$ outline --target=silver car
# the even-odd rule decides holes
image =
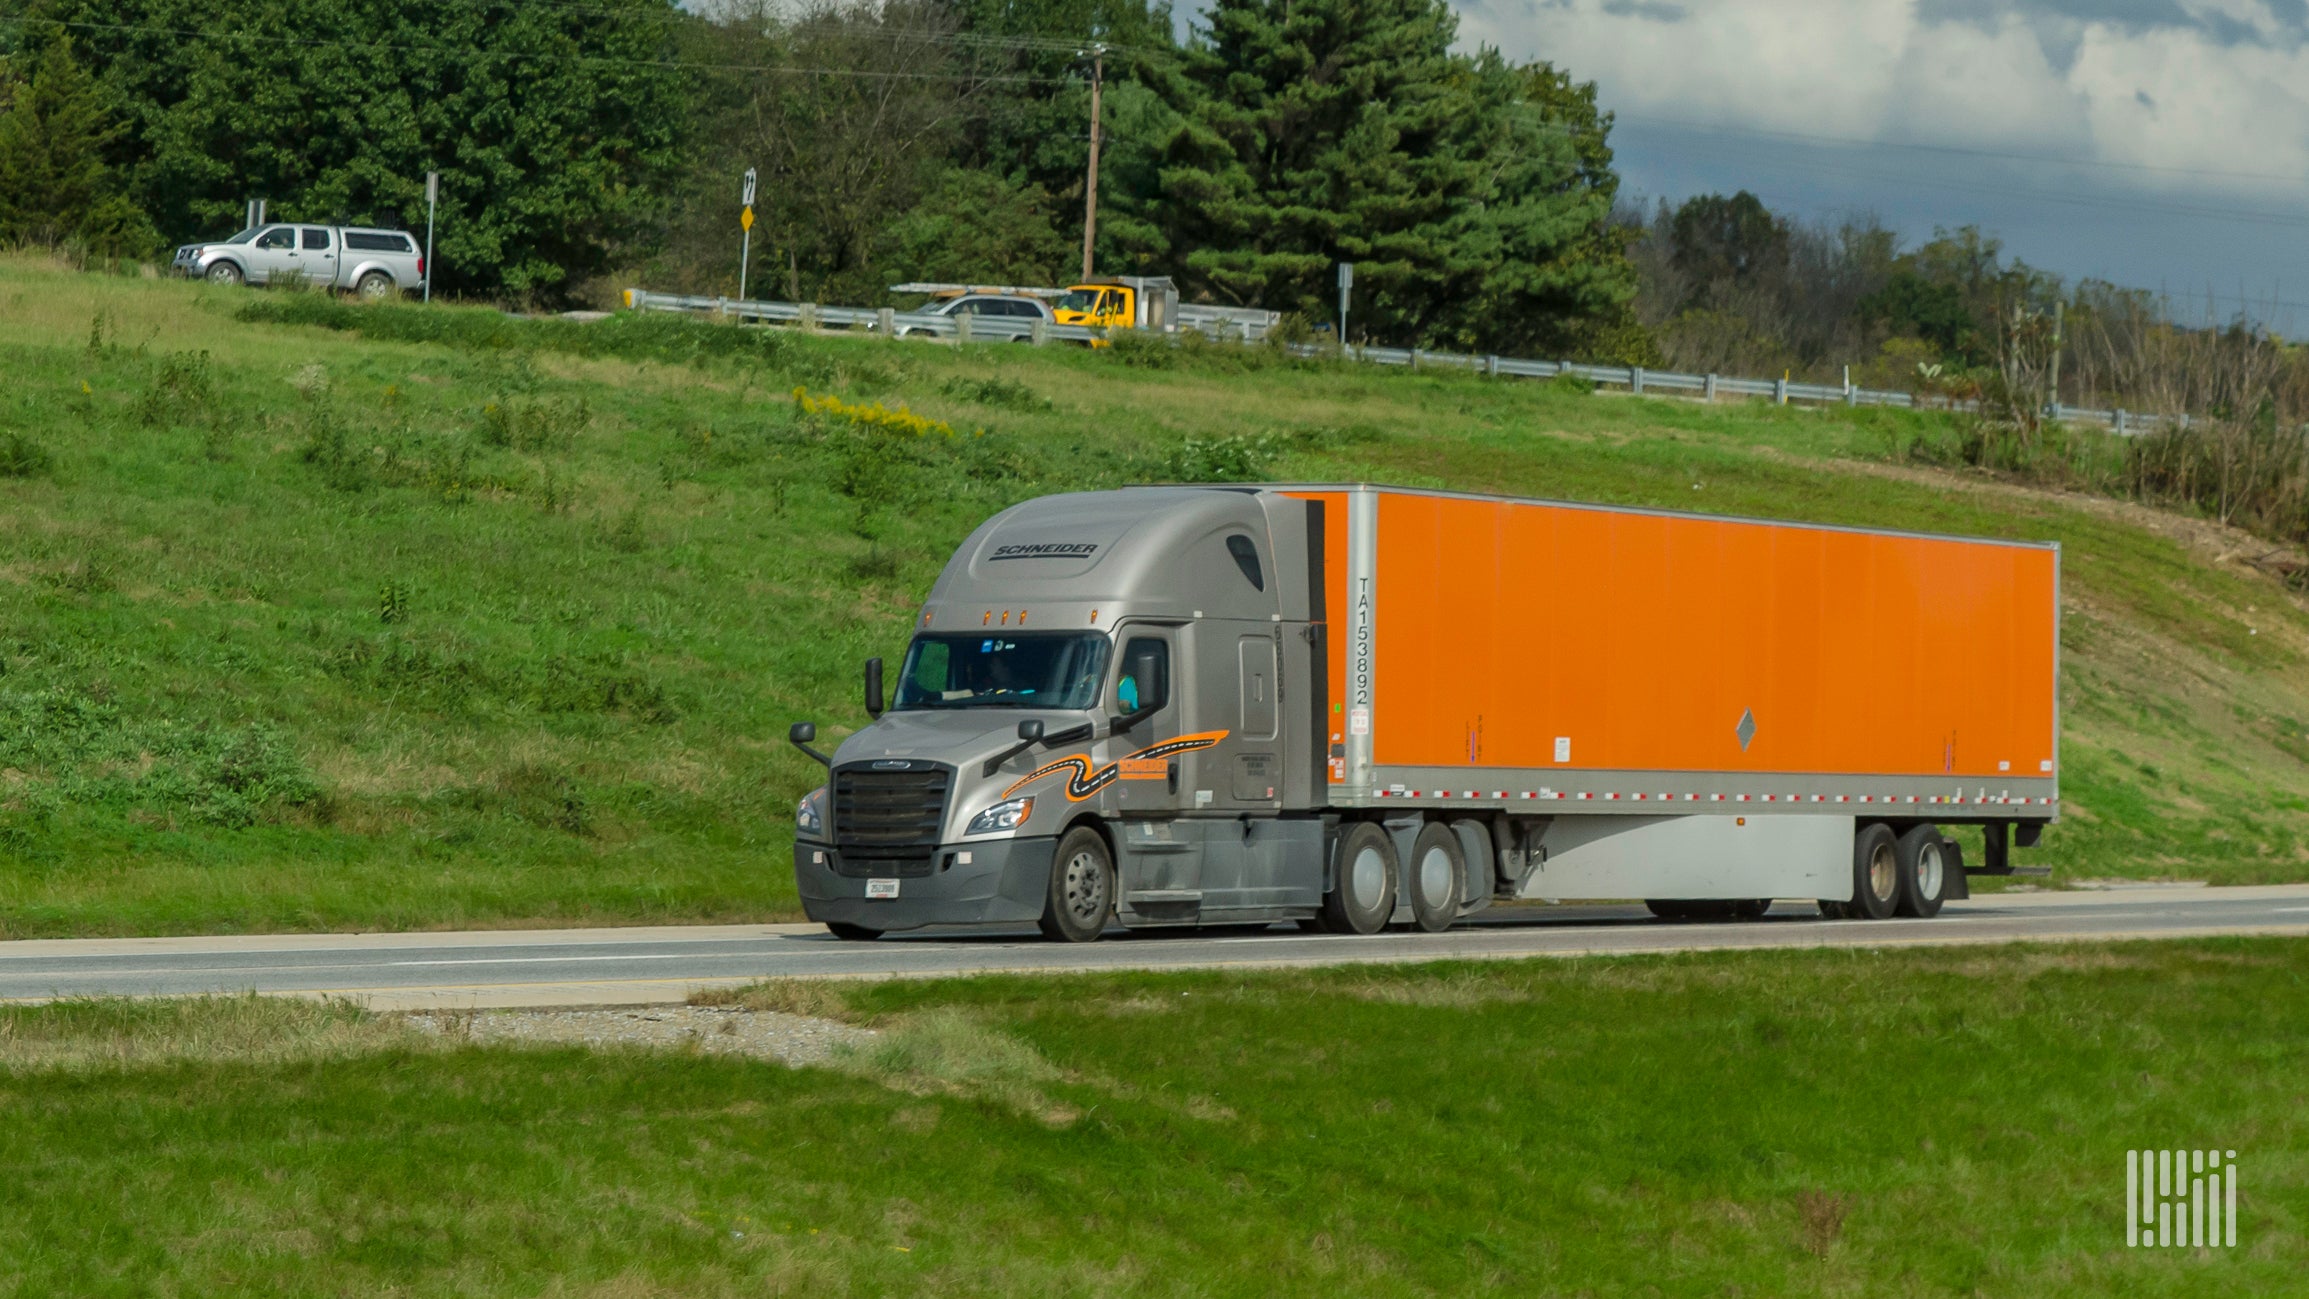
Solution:
[[[920,313],[950,317],[969,312],[976,321],[997,320],[1028,322],[1037,319],[1050,323],[1055,320],[1051,307],[1042,299],[1021,294],[965,293],[946,298],[919,309]],[[928,328],[900,326],[895,331],[898,337],[932,333]]]
[[[368,301],[381,301],[425,286],[426,262],[413,235],[388,229],[296,224],[270,224],[246,229],[223,241],[184,245],[175,250],[174,271],[217,284],[294,284],[351,291]]]

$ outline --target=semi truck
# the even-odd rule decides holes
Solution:
[[[1088,941],[1110,929],[1299,921],[1357,935],[1396,925],[1438,932],[1499,900],[1641,899],[1664,918],[1757,916],[1776,899],[1812,899],[1831,918],[1931,917],[1976,874],[2002,874],[2058,815],[2058,546],[1353,484],[1151,487],[1046,496],[1002,510],[971,533],[927,593],[887,704],[882,659],[864,663],[865,724],[825,755],[806,720],[788,738],[829,774],[797,807],[793,863],[804,912],[846,939],[935,925],[1033,922],[1055,940]],[[1981,826],[1984,860],[1968,866],[1947,829]]]

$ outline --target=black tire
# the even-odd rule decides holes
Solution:
[[[1400,867],[1392,839],[1380,825],[1359,821],[1343,829],[1335,845],[1335,883],[1324,899],[1321,918],[1330,932],[1368,935],[1379,932],[1393,915]]]
[[[1460,836],[1447,825],[1431,822],[1422,829],[1412,848],[1410,869],[1407,874],[1413,918],[1420,929],[1429,933],[1445,931],[1457,920],[1465,890],[1466,865]]]
[[[1853,862],[1853,899],[1846,907],[1847,918],[1885,920],[1895,914],[1900,896],[1897,840],[1890,828],[1880,823],[1871,823],[1860,828],[1855,838]]]
[[[204,279],[211,284],[235,286],[245,283],[245,277],[238,265],[229,261],[218,261],[210,265],[204,273]]]
[[[1045,936],[1057,942],[1091,942],[1101,936],[1112,916],[1115,903],[1115,873],[1111,853],[1103,837],[1087,826],[1078,826],[1061,837],[1053,863],[1044,912],[1038,924]]]
[[[383,302],[397,293],[398,286],[392,277],[382,272],[373,271],[362,276],[355,285],[355,293],[363,301],[372,303]]]
[[[878,939],[883,936],[885,930],[843,922],[827,922],[826,927],[836,938],[849,941],[869,941]]]
[[[1934,826],[1920,824],[1898,838],[1896,845],[1898,872],[1897,913],[1914,918],[1931,918],[1938,914],[1947,896],[1949,855],[1946,842]]]

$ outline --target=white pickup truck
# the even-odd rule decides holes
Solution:
[[[414,238],[406,232],[381,229],[294,224],[268,224],[245,229],[223,241],[179,246],[172,261],[175,272],[219,284],[263,284],[300,283],[307,286],[350,290],[373,302],[424,287],[425,261]]]

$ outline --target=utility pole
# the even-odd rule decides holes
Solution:
[[[1087,52],[1092,57],[1093,73],[1091,88],[1089,149],[1082,261],[1082,278],[1087,281],[1092,277],[1101,138],[1101,101],[1103,77],[1103,57],[1107,48],[1102,44],[1093,44]]]
[[[2061,400],[2060,387],[2061,353],[2063,348],[2065,299],[2056,299],[2055,320],[2050,367],[2051,404],[2057,412]]]
[[[1342,261],[1337,264],[1338,314],[1338,343],[1343,350],[1347,345],[1347,330],[1349,305],[1353,281],[1353,262]]]
[[[422,272],[424,284],[423,291],[423,301],[429,304],[431,283],[436,271],[434,255],[434,233],[436,221],[439,180],[437,171],[428,171],[426,179],[426,197],[428,208],[426,250]]]
[[[742,228],[741,251],[741,269],[738,299],[742,302],[746,299],[748,272],[750,268],[750,232],[755,219],[753,208],[757,185],[757,169],[747,168],[743,180],[740,223]]]

